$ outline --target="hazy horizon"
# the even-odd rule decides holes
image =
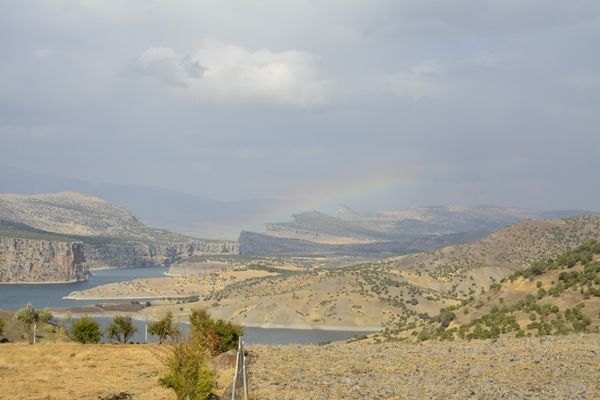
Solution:
[[[329,211],[344,204],[361,211],[378,211],[433,204],[494,205],[546,210],[569,209],[597,210],[600,199],[599,177],[600,159],[600,56],[596,49],[600,36],[600,3],[593,1],[463,1],[450,3],[413,1],[391,2],[318,2],[305,0],[225,3],[214,1],[153,2],[83,1],[55,1],[0,2],[0,43],[4,51],[0,66],[0,131],[3,166],[98,183],[159,187],[221,201],[275,200],[282,203],[279,214],[309,210]]]

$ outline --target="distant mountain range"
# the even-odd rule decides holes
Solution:
[[[545,212],[525,209],[490,206],[469,207],[453,206],[440,206],[418,207],[379,213],[359,213],[344,206],[338,209],[335,217],[316,211],[305,212],[293,215],[289,222],[264,224],[264,233],[243,232],[240,236],[240,252],[246,255],[326,255],[337,254],[382,257],[429,250],[453,244],[465,243],[482,237],[489,233],[516,222],[527,219],[543,219],[568,217],[587,214],[589,212],[574,210]]]
[[[335,217],[316,211],[296,213],[289,222],[264,224],[264,232],[250,234],[246,231],[258,231],[272,209],[282,209],[283,202],[270,199],[247,200],[232,202],[214,200],[157,187],[93,183],[87,181],[39,173],[34,173],[2,165],[0,177],[0,193],[34,194],[64,192],[78,192],[96,196],[128,210],[146,226],[153,226],[196,237],[209,238],[239,239],[241,247],[248,254],[266,255],[271,254],[349,254],[364,253],[376,258],[421,250],[429,250],[436,247],[473,240],[509,224],[525,219],[538,219],[557,218],[585,214],[578,210],[545,212],[525,209],[488,206],[473,207],[447,206],[418,207],[377,213],[360,213],[344,206],[338,209]]]

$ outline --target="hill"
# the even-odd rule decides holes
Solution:
[[[26,266],[32,263],[32,252],[26,249],[40,248],[45,249],[58,247],[52,242],[82,243],[87,266],[94,268],[110,266],[115,267],[135,267],[161,265],[169,265],[173,262],[193,255],[214,254],[238,254],[238,243],[228,241],[199,239],[171,232],[166,230],[147,227],[127,210],[96,197],[78,193],[67,192],[54,194],[34,195],[0,195],[0,237],[27,241],[18,253],[10,255],[12,247],[7,245],[3,252],[4,257],[9,257],[0,266],[3,270],[10,269],[16,273],[2,274],[3,280],[22,281],[24,271],[32,269]],[[41,252],[42,257],[35,258],[34,265],[41,259],[42,264],[53,268],[54,263],[43,261],[49,259]],[[45,278],[43,272],[38,272],[34,281],[42,282],[52,280],[49,276]],[[64,269],[62,265],[57,265],[55,270]],[[68,254],[64,253],[58,256],[65,258]],[[61,281],[71,279],[55,279]]]
[[[30,195],[42,193],[74,192],[85,193],[99,197],[129,210],[146,225],[163,227],[172,231],[196,237],[205,237],[235,240],[242,229],[255,229],[260,226],[262,216],[273,208],[280,209],[281,205],[277,200],[263,199],[232,201],[221,201],[200,196],[152,186],[98,183],[43,173],[31,172],[0,164],[0,193],[18,193]]]
[[[517,271],[491,286],[485,294],[463,301],[461,305],[442,309],[440,313],[433,321],[426,324],[416,336],[421,340],[432,338],[451,340],[455,338],[478,339],[497,338],[501,336],[526,336],[563,335],[571,333],[600,332],[600,241],[591,240],[553,259],[538,261],[526,269]]]
[[[335,217],[316,211],[294,214],[289,222],[265,224],[263,233],[261,237],[244,233],[239,237],[243,253],[264,256],[269,254],[306,255],[318,253],[325,254],[341,254],[385,257],[393,254],[400,255],[408,252],[432,250],[432,248],[469,242],[510,224],[526,219],[542,219],[550,216],[559,217],[586,214],[580,211],[558,211],[544,212],[524,209],[486,206],[473,207],[449,206],[440,206],[420,207],[377,213],[358,213],[348,207],[344,206],[338,209]]]
[[[539,221],[529,220],[513,224],[472,243],[452,246],[430,252],[389,259],[384,262],[391,267],[399,270],[409,280],[422,283],[453,296],[464,298],[470,296],[487,287],[492,283],[517,270],[524,269],[534,262],[554,257],[582,243],[586,240],[600,238],[600,215],[593,214],[577,217]]]
[[[406,255],[342,268],[312,269],[235,282],[213,293],[205,294],[205,300],[220,318],[232,318],[239,322],[258,325],[346,326],[367,327],[382,326],[394,330],[411,328],[438,314],[440,309],[455,305],[488,289],[490,285],[521,269],[525,269],[531,262],[556,257],[561,253],[590,239],[600,238],[600,215],[589,215],[556,220],[519,222],[469,244],[452,246],[426,253]]]
[[[147,227],[143,224],[129,211],[97,197],[74,192],[31,195],[0,194],[0,220],[24,225],[42,231],[74,236],[99,237],[120,237],[134,239],[184,240],[185,236],[162,230]]]

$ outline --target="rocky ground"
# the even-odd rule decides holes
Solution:
[[[429,342],[417,345],[399,342],[375,344],[362,343],[298,346],[250,346],[249,380],[251,397],[257,399],[484,399],[600,399],[600,334],[485,341]]]

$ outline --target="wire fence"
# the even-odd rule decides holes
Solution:
[[[232,385],[232,395],[231,400],[248,400],[248,388],[246,368],[246,360],[244,348],[244,344],[243,337],[240,337],[239,339],[237,355],[236,359],[236,363],[235,372]]]

